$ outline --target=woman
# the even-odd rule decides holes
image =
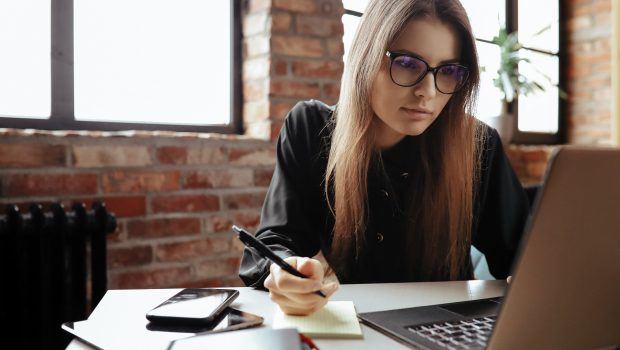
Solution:
[[[458,0],[371,0],[358,28],[345,67],[340,98],[335,108],[316,101],[298,103],[289,114],[278,139],[276,167],[264,205],[257,237],[309,278],[304,279],[293,276],[264,260],[252,249],[245,249],[239,275],[247,285],[268,288],[272,299],[288,314],[309,314],[319,309],[328,300],[312,293],[319,289],[329,297],[338,287],[338,281],[324,282],[325,271],[333,272],[341,283],[366,283],[473,279],[469,253],[472,244],[485,254],[492,274],[499,279],[508,275],[529,209],[526,196],[507,159],[496,131],[477,121],[472,114],[478,88],[479,74],[475,43],[467,16]]]

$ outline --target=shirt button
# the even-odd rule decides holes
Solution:
[[[384,239],[384,237],[382,233],[378,232],[376,235],[377,243],[381,243]]]
[[[385,190],[381,190],[381,193],[387,198],[389,198],[389,193]]]
[[[404,172],[401,174],[402,178],[407,179],[409,175],[409,174],[408,172]]]

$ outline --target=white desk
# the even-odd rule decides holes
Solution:
[[[476,281],[455,282],[403,283],[342,285],[331,300],[352,300],[356,307],[357,313],[418,306],[499,296],[503,295],[506,285],[505,281]],[[147,323],[145,313],[175,293],[180,289],[146,289],[142,290],[109,290],[88,319],[126,329],[138,326],[143,329]],[[363,339],[314,339],[321,350],[374,349],[388,350],[393,349],[406,349],[405,346],[366,326],[362,326],[364,335]],[[263,327],[269,327],[272,323],[275,305],[270,300],[267,293],[249,288],[237,288],[241,294],[232,306],[241,310],[262,316],[265,320]],[[126,333],[109,333],[111,337],[119,337],[125,341],[126,349],[136,349],[146,346],[142,341],[133,341],[130,331]],[[72,350],[93,349],[75,338],[66,349]],[[103,334],[108,330],[101,329]]]

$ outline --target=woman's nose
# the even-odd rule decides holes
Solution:
[[[433,97],[437,94],[435,83],[435,78],[432,72],[427,72],[424,78],[417,84],[413,86],[413,91],[416,96],[423,97]]]

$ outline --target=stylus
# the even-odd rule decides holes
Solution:
[[[260,255],[266,258],[280,266],[284,270],[293,275],[302,278],[309,278],[295,269],[272,251],[272,250],[257,239],[251,234],[245,230],[233,224],[232,229],[238,234],[238,238],[247,246],[256,249]],[[326,297],[321,290],[314,291],[314,293],[322,297]]]

